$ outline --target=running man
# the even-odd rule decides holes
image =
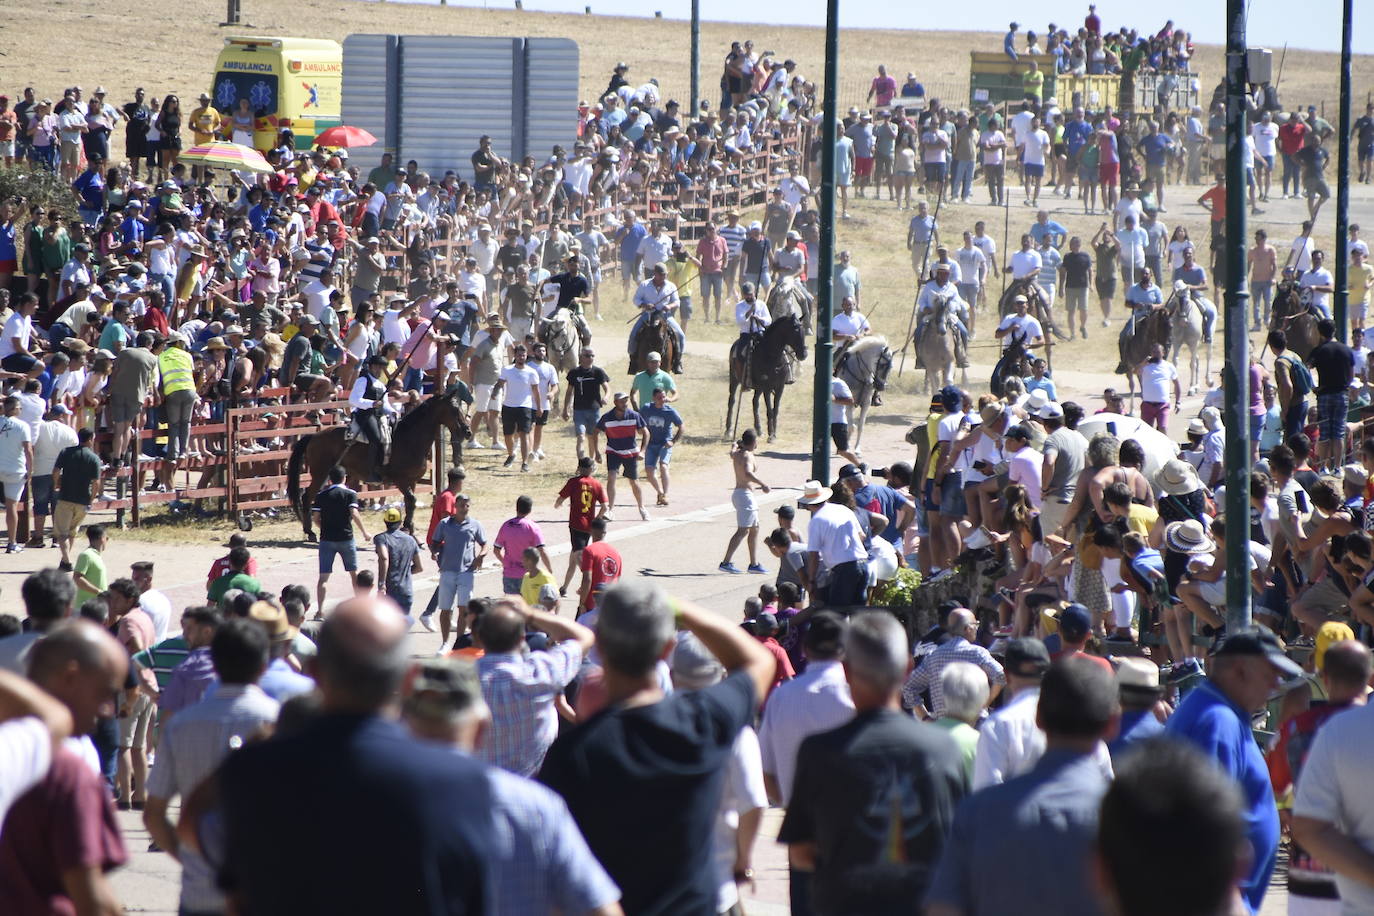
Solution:
[[[669,467],[673,445],[683,436],[683,420],[680,414],[666,402],[666,393],[660,388],[655,388],[652,393],[652,403],[640,411],[648,428],[648,443],[645,452],[645,465],[646,479],[657,495],[656,506],[668,506]]]
[[[587,454],[579,458],[576,474],[567,481],[559,493],[554,508],[560,508],[565,500],[570,500],[569,517],[569,528],[571,548],[568,565],[560,590],[560,595],[565,596],[574,574],[580,567],[582,551],[591,540],[592,523],[594,519],[602,516],[608,507],[606,495],[600,483],[594,476],[594,459]]]
[[[754,430],[746,428],[731,453],[736,488],[732,491],[732,503],[735,509],[737,526],[728,543],[724,558],[717,568],[724,572],[738,574],[742,571],[732,563],[732,555],[746,536],[749,559],[748,573],[764,574],[766,570],[757,560],[757,547],[759,524],[757,507],[752,490],[755,485],[766,495],[771,489],[756,476],[757,465],[753,454],[757,444],[757,437]]]
[[[604,414],[597,423],[597,429],[605,438],[605,455],[607,470],[607,506],[603,516],[608,520],[613,520],[617,476],[624,476],[629,483],[641,518],[648,521],[649,515],[643,504],[642,492],[638,482],[638,465],[647,441],[647,425],[642,416],[629,406],[629,394],[617,391],[613,398],[614,409]]]

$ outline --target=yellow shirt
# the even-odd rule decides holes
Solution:
[[[1043,73],[1038,70],[1033,71],[1027,71],[1023,76],[1023,89],[1025,95],[1039,100],[1042,96],[1043,83],[1045,78]]]
[[[687,259],[680,261],[671,257],[665,262],[668,278],[678,289],[680,298],[690,297],[691,293],[689,282],[697,266]]]
[[[221,125],[221,119],[217,110],[209,105],[192,110],[188,119],[188,123],[193,133],[195,145],[202,145],[215,139],[215,135]]]
[[[1362,303],[1369,304],[1371,290],[1374,290],[1374,267],[1367,263],[1359,265],[1349,264],[1348,269],[1348,302],[1352,305]]]
[[[530,607],[539,607],[539,593],[543,585],[555,583],[554,577],[541,568],[532,573],[526,573],[521,582],[521,596]]]
[[[1158,520],[1159,514],[1154,508],[1136,503],[1132,503],[1128,511],[1126,521],[1128,530],[1147,536]]]

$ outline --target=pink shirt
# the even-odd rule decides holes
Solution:
[[[525,571],[522,559],[524,550],[528,548],[542,546],[544,542],[538,526],[527,518],[511,518],[502,525],[494,542],[494,546],[502,549],[503,577],[510,578],[524,577]]]
[[[701,262],[700,272],[704,274],[722,273],[728,257],[728,244],[722,236],[717,235],[714,239],[704,236],[699,240],[697,248],[697,255]]]
[[[155,628],[150,617],[139,607],[135,606],[118,621],[116,628],[117,637],[121,644],[128,646],[131,639],[137,640],[139,648],[150,648],[156,640]]]
[[[435,369],[435,344],[429,333],[432,327],[432,320],[424,320],[419,323],[403,346],[401,351],[403,357],[409,354],[408,366],[417,369]]]

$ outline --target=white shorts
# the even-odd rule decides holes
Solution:
[[[1213,607],[1223,608],[1227,606],[1226,589],[1226,577],[1224,575],[1214,582],[1201,581],[1197,582],[1199,594],[1204,602]]]
[[[759,526],[757,507],[752,490],[744,488],[737,488],[732,491],[731,503],[735,507],[737,527],[742,528],[753,528]]]
[[[1101,570],[1111,609],[1114,626],[1121,629],[1127,628],[1131,625],[1135,608],[1135,594],[1131,592],[1116,593],[1111,590],[1113,586],[1123,581],[1120,574],[1121,559],[1111,559],[1103,557]]]
[[[474,386],[474,411],[479,413],[493,409],[492,400],[492,393],[494,385],[479,384]]]

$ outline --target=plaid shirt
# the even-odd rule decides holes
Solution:
[[[479,759],[522,776],[532,777],[538,772],[558,730],[554,701],[579,672],[583,657],[582,649],[576,642],[568,641],[553,646],[546,651],[486,654],[477,662],[484,698],[491,711],[491,728],[487,739],[477,753]]]
[[[921,704],[921,692],[928,689],[931,697],[931,712],[935,718],[943,717],[945,708],[941,676],[943,671],[951,662],[960,661],[972,663],[983,670],[993,684],[1005,684],[1005,676],[1001,666],[984,647],[968,641],[962,637],[955,637],[937,648],[914,670],[903,688],[902,695],[904,704],[913,709]]]
[[[212,696],[179,712],[167,726],[158,744],[156,761],[148,778],[147,794],[169,801],[177,795],[186,796],[219,766],[230,752],[245,743],[264,726],[276,722],[280,705],[255,685],[231,685],[221,684]],[[180,906],[184,912],[221,912],[225,905],[224,896],[217,890],[215,868],[187,846],[180,850],[182,869]]]

